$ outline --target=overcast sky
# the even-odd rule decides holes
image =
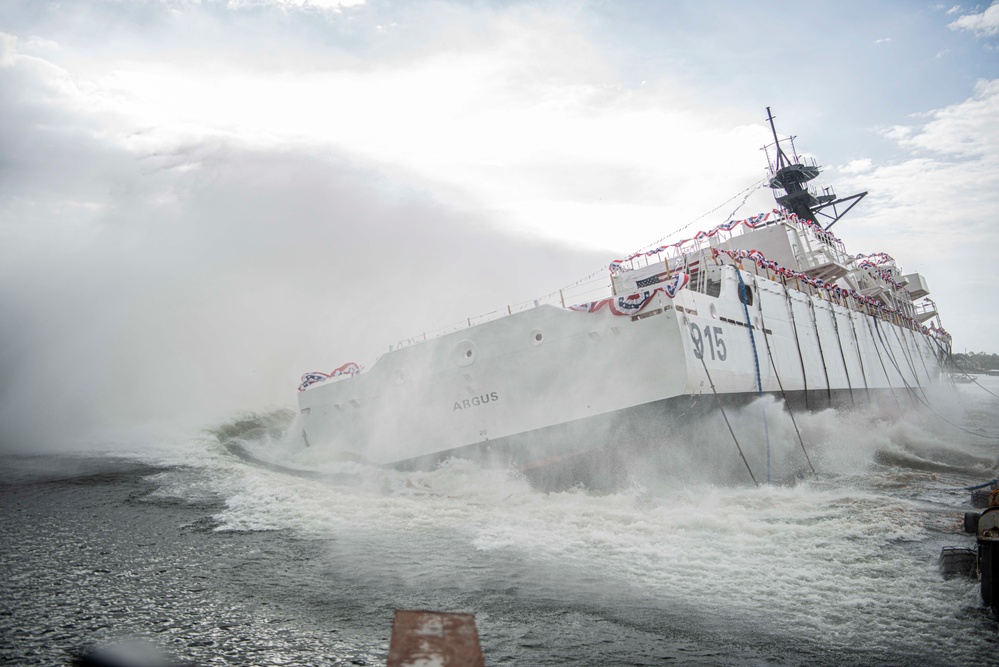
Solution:
[[[797,135],[797,147],[827,166],[820,182],[844,194],[867,189],[871,195],[834,229],[853,253],[889,252],[906,272],[924,273],[958,350],[999,352],[995,256],[999,239],[999,6],[911,2],[401,2],[338,0],[4,0],[0,13],[0,438],[24,443],[41,434],[187,417],[207,420],[268,405],[294,405],[298,375],[350,362],[369,363],[393,342],[555,291],[697,220],[686,233],[774,207],[769,191],[737,196],[764,176],[765,106],[773,107],[780,133]]]

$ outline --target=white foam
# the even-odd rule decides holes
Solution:
[[[556,586],[593,599],[616,595],[689,609],[701,619],[739,617],[739,623],[810,638],[831,649],[894,647],[962,641],[968,625],[961,610],[977,605],[977,584],[967,580],[943,580],[935,570],[939,546],[928,531],[938,530],[950,502],[959,518],[964,495],[948,487],[948,481],[996,470],[978,443],[929,414],[911,414],[891,421],[876,413],[824,411],[795,417],[819,476],[800,478],[807,465],[785,409],[770,398],[732,414],[737,432],[747,433],[743,445],[754,468],[763,462],[761,413],[767,413],[775,475],[784,485],[751,486],[727,432],[716,423],[693,424],[664,439],[664,448],[697,442],[692,454],[673,452],[674,469],[658,479],[637,481],[621,492],[597,496],[578,489],[557,493],[539,493],[511,471],[483,468],[467,461],[450,460],[434,471],[405,473],[327,457],[318,448],[304,452],[282,438],[258,441],[271,460],[318,473],[312,478],[251,465],[217,450],[202,455],[200,476],[164,476],[161,491],[192,499],[215,493],[226,505],[217,518],[221,530],[289,530],[300,536],[364,545],[364,549],[399,549],[410,557],[393,563],[414,578],[440,576],[440,559],[453,558],[455,567],[476,586],[476,570],[461,570],[461,563],[476,554],[507,569],[502,575],[540,586]],[[698,461],[712,465],[726,458],[728,484],[710,484],[697,470]]]

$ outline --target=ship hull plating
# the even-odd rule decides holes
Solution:
[[[573,471],[577,463],[598,456],[603,462],[627,451],[662,445],[663,434],[704,411],[747,402],[762,393],[775,395],[793,410],[866,405],[873,401],[900,408],[919,398],[922,389],[939,381],[942,345],[928,334],[884,315],[878,316],[763,272],[720,265],[704,269],[715,290],[682,289],[672,299],[661,293],[636,312],[622,316],[605,309],[589,313],[545,305],[388,353],[362,374],[314,386],[299,394],[304,436],[309,445],[352,453],[376,464],[410,468],[428,468],[449,457],[486,459],[530,473],[543,467]],[[746,285],[750,298],[743,297],[739,283]]]

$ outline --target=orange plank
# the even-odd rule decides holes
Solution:
[[[473,614],[402,610],[396,610],[388,656],[387,667],[486,667],[483,656]]]

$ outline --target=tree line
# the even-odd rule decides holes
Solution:
[[[978,371],[982,372],[999,369],[999,354],[991,354],[983,352],[975,352],[971,353],[956,353],[952,355],[954,359],[961,369],[968,371]]]

